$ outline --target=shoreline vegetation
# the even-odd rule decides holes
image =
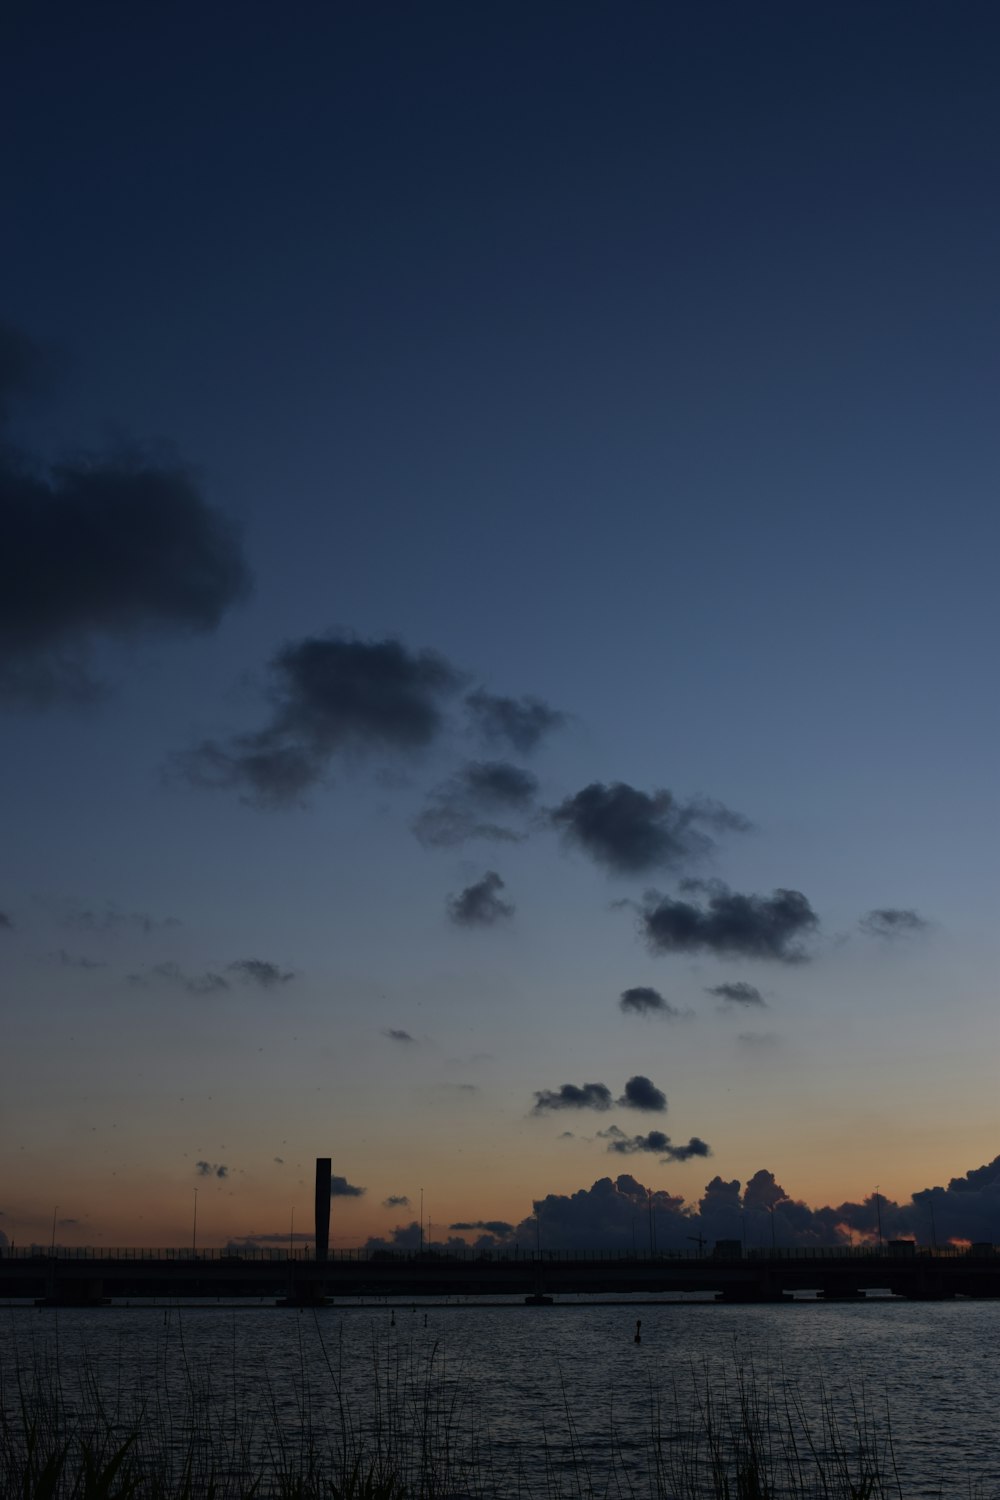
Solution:
[[[362,1394],[348,1388],[335,1351],[322,1350],[329,1387],[320,1403],[301,1369],[291,1410],[267,1382],[258,1400],[247,1400],[236,1379],[205,1369],[184,1349],[181,1381],[162,1364],[154,1380],[137,1382],[126,1368],[98,1369],[85,1360],[68,1370],[50,1353],[0,1358],[0,1497],[4,1500],[483,1500],[910,1500],[899,1477],[889,1410],[875,1411],[865,1392],[836,1402],[825,1393],[811,1414],[781,1372],[759,1375],[746,1359],[689,1370],[665,1389],[649,1387],[647,1431],[624,1442],[610,1394],[604,1431],[583,1430],[564,1388],[555,1398],[543,1452],[525,1452],[511,1433],[491,1431],[490,1412],[470,1396],[468,1383],[434,1351],[429,1360],[385,1356],[373,1339],[371,1384]],[[957,1476],[940,1500],[993,1500]]]

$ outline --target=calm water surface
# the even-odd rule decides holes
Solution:
[[[460,1443],[475,1443],[512,1492],[541,1493],[542,1470],[566,1492],[650,1493],[655,1434],[665,1452],[698,1429],[698,1403],[738,1399],[739,1384],[758,1391],[775,1431],[787,1429],[783,1404],[794,1403],[820,1435],[823,1410],[834,1413],[848,1447],[858,1418],[873,1429],[884,1456],[889,1431],[904,1499],[1000,1500],[1000,1303],[962,1301],[934,1304],[870,1300],[847,1306],[801,1301],[776,1307],[566,1304],[551,1307],[387,1304],[375,1308],[338,1305],[315,1313],[260,1307],[114,1307],[95,1311],[0,1309],[0,1398],[9,1409],[15,1371],[55,1370],[67,1404],[86,1404],[85,1383],[93,1381],[124,1421],[140,1401],[181,1441],[192,1425],[230,1433],[233,1453],[258,1441],[331,1445],[345,1426],[356,1434],[430,1426]],[[642,1344],[634,1344],[636,1317],[642,1320]]]

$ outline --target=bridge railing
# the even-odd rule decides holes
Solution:
[[[486,1250],[469,1247],[410,1249],[360,1247],[330,1250],[326,1264],[387,1263],[424,1265],[529,1263],[647,1267],[676,1263],[717,1262],[721,1257],[707,1250],[699,1256],[680,1250],[662,1250],[649,1255],[630,1250],[541,1250],[516,1247]],[[85,1261],[207,1263],[216,1265],[267,1264],[283,1263],[316,1264],[313,1247],[287,1249],[259,1246],[196,1249],[190,1248],[111,1248],[26,1245],[0,1247],[0,1258],[20,1262]],[[731,1258],[753,1263],[781,1261],[862,1261],[925,1258],[950,1259],[998,1255],[997,1247],[980,1244],[969,1246],[916,1246],[902,1251],[898,1246],[780,1247],[749,1249]]]

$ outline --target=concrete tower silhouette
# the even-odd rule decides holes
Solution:
[[[329,1236],[331,1197],[331,1158],[316,1158],[315,1194],[315,1252],[317,1261],[327,1261],[329,1252]]]

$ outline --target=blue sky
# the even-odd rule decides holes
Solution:
[[[170,1244],[185,1237],[195,1187],[208,1239],[276,1232],[308,1208],[315,1155],[364,1192],[337,1204],[335,1242],[390,1236],[423,1190],[435,1222],[521,1221],[536,1197],[571,1194],[621,1170],[694,1204],[710,1177],[746,1182],[762,1168],[814,1207],[884,1192],[899,1200],[997,1157],[995,863],[998,244],[996,9],[940,5],[334,6],[10,7],[0,49],[5,148],[4,529],[0,647],[5,784],[0,961],[8,1063],[0,1108],[0,1231],[23,1240],[62,1211],[67,1239]],[[617,1152],[608,1126],[707,1144],[710,1157]],[[602,1083],[610,1108],[536,1108],[538,1094]],[[615,1104],[635,1076],[665,1094],[666,1112]],[[800,892],[809,919],[774,928],[777,890]],[[247,755],[279,751],[284,773],[248,781]],[[671,1009],[622,1010],[621,994],[653,988]],[[426,810],[446,813],[452,841],[428,845]]]

